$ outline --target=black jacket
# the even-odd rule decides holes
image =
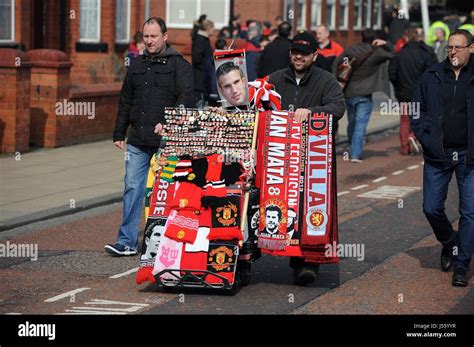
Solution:
[[[119,108],[113,135],[113,141],[125,141],[128,127],[131,126],[127,142],[133,145],[158,146],[162,138],[154,133],[156,123],[164,123],[164,107],[178,107],[182,105],[189,107],[193,107],[193,81],[191,65],[173,48],[168,45],[164,53],[153,57],[147,52],[133,60],[127,72],[121,91]]]
[[[194,80],[194,87],[196,92],[203,93],[207,95],[211,94],[210,80],[212,76],[211,70],[213,67],[212,63],[213,55],[213,51],[210,42],[209,38],[205,37],[197,32],[192,36],[192,64]]]
[[[345,102],[342,90],[334,76],[330,73],[319,68],[312,66],[301,80],[299,85],[297,85],[294,71],[291,67],[280,70],[270,75],[268,82],[275,85],[275,90],[281,95],[282,107],[283,110],[289,110],[292,104],[295,111],[298,108],[309,108],[313,113],[320,112],[324,112],[332,114],[336,119],[340,119],[344,115],[345,109]]]
[[[417,138],[423,147],[425,159],[435,161],[442,161],[446,160],[443,143],[444,139],[443,123],[445,118],[444,111],[444,97],[443,95],[445,75],[444,61],[435,65],[428,69],[423,75],[420,83],[415,94],[414,101],[420,104],[420,114],[410,116],[410,122],[413,130]],[[470,80],[466,91],[467,115],[467,140],[468,142],[466,159],[468,164],[474,164],[474,56],[471,54],[469,65],[470,71],[464,72],[470,75]]]
[[[417,86],[420,80],[422,75],[428,68],[437,63],[437,58],[432,48],[428,46],[423,42],[409,42],[395,55],[395,58],[390,61],[389,72],[390,80],[394,86],[396,98],[400,101],[411,101],[414,95]]]
[[[387,62],[394,57],[394,53],[392,49],[389,45],[380,46],[375,49],[371,44],[362,42],[346,48],[343,53],[336,58],[333,64],[333,73],[336,75],[340,64],[345,57],[355,57],[359,59],[366,57],[368,53],[372,51],[372,54],[365,59],[362,64],[355,67],[349,81],[344,89],[344,94],[346,98],[356,96],[366,96],[378,91],[383,91],[386,95],[390,95],[390,85],[388,73],[388,66]]]
[[[287,68],[290,64],[289,49],[291,45],[291,41],[287,38],[279,36],[272,42],[267,45],[263,50],[260,56],[257,67],[257,74],[259,78],[264,77],[268,75],[281,69]]]

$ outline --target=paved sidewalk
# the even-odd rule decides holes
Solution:
[[[111,203],[121,201],[123,189],[124,165],[124,152],[118,149],[109,140],[99,142],[52,149],[41,149],[22,154],[18,161],[14,155],[5,155],[0,157],[0,231],[9,229],[22,225]],[[368,128],[368,135],[395,127],[400,123],[397,116],[381,116],[378,112],[380,102],[387,98],[376,94],[374,98],[374,110]],[[347,116],[340,121],[338,144],[347,140]]]

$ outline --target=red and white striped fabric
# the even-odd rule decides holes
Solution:
[[[273,84],[268,83],[268,76],[265,77],[248,83],[249,89],[249,98],[250,104],[252,109],[256,109],[262,111],[269,108],[272,110],[281,110],[281,96],[275,90]]]

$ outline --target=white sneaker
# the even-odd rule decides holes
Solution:
[[[349,160],[351,161],[349,162],[356,163],[362,163],[363,161],[364,160],[353,158]]]

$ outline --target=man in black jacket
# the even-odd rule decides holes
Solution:
[[[426,45],[423,40],[422,31],[415,27],[411,27],[407,32],[408,42],[395,56],[390,62],[389,71],[389,77],[395,89],[395,94],[401,107],[400,108],[401,113],[400,118],[400,151],[402,155],[415,154],[420,154],[420,149],[414,135],[410,127],[410,123],[408,115],[408,111],[414,112],[417,107],[410,107],[416,88],[425,70],[437,63],[437,58],[432,48]]]
[[[441,269],[445,271],[454,270],[452,282],[454,286],[468,286],[467,274],[474,248],[474,58],[468,50],[474,48],[472,35],[467,30],[457,30],[450,34],[448,41],[448,59],[431,67],[423,75],[414,100],[420,103],[420,117],[410,116],[411,125],[424,150],[423,203],[423,210],[438,240],[443,246],[441,254]],[[453,174],[455,172],[459,195],[459,232],[455,233],[445,213],[445,203],[449,185]]]
[[[257,67],[257,74],[260,79],[278,70],[288,67],[290,63],[289,55],[288,52],[292,41],[288,38],[291,32],[292,28],[291,24],[288,22],[282,22],[278,27],[278,37],[272,42],[265,47],[260,56]]]
[[[295,35],[290,50],[291,65],[270,75],[269,83],[274,84],[276,90],[281,96],[282,110],[294,110],[296,119],[300,121],[306,121],[312,114],[323,112],[331,114],[338,120],[344,115],[345,105],[342,90],[334,76],[330,73],[314,66],[313,64],[317,57],[317,43],[314,37],[306,31]],[[292,257],[289,264],[294,270],[294,283],[300,285],[304,285],[316,281],[318,265],[306,261],[302,258]],[[333,169],[332,173],[334,185],[332,194],[335,198],[337,189],[336,184],[336,161],[335,146],[333,146]],[[332,227],[337,231],[337,209],[335,206],[333,212],[336,217]]]
[[[127,149],[125,160],[126,175],[124,180],[125,186],[123,202],[123,219],[115,244],[106,245],[105,249],[109,254],[121,256],[137,254],[138,232],[139,222],[141,215],[147,174],[152,156],[159,148],[161,139],[159,135],[164,119],[164,107],[193,107],[193,81],[191,65],[173,48],[166,42],[168,37],[166,25],[162,18],[152,17],[146,21],[143,27],[143,34],[146,46],[144,54],[133,61],[128,70],[122,87],[118,114],[113,135],[114,145],[123,150],[125,146],[125,139],[130,125],[130,130],[128,134]]]
[[[192,41],[192,63],[195,92],[195,100],[198,108],[202,108],[209,99],[210,95],[213,94],[212,85],[212,79],[215,79],[213,60],[213,50],[210,43],[210,37],[212,37],[214,29],[214,24],[211,20],[204,19],[201,23],[198,31],[193,34]]]

